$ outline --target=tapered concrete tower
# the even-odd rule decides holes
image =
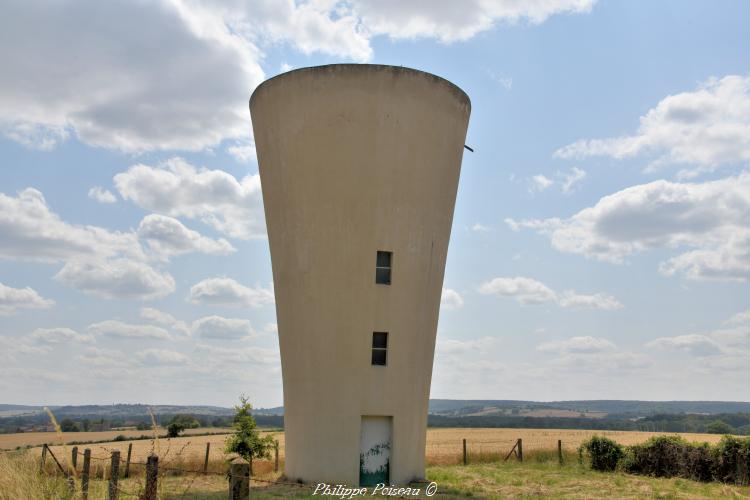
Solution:
[[[275,77],[258,86],[250,101],[272,261],[284,390],[286,477],[305,481],[369,485],[379,482],[401,484],[424,476],[426,424],[435,342],[444,271],[470,108],[469,97],[454,84],[431,74],[401,67],[345,64],[298,69]]]

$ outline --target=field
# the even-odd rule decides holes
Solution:
[[[648,498],[691,499],[750,498],[750,488],[716,483],[702,483],[681,479],[662,479],[616,473],[598,473],[578,464],[573,456],[567,456],[563,466],[539,453],[522,463],[513,460],[461,465],[434,465],[427,467],[427,481],[435,481],[438,487],[436,496],[423,498],[455,499],[462,498],[501,498],[505,499],[536,498],[593,499],[600,498],[635,499]],[[58,475],[37,475],[35,459],[29,453],[14,458],[0,454],[0,500],[23,499],[76,499],[66,493],[64,480]],[[227,479],[220,474],[192,475],[166,475],[160,478],[160,499],[217,500],[227,498]],[[251,498],[312,498],[313,487],[306,485],[274,485],[253,481]],[[143,483],[142,475],[138,473],[120,482],[122,498],[133,498],[137,494]],[[92,480],[90,499],[106,499],[106,481]],[[261,479],[279,480],[278,474],[268,473],[261,475]]]
[[[523,441],[524,454],[529,455],[538,450],[556,450],[558,439],[562,440],[564,450],[573,453],[582,442],[595,434],[606,436],[625,445],[643,442],[652,436],[664,434],[646,432],[537,429],[464,428],[429,428],[427,434],[426,456],[428,464],[441,465],[457,464],[462,460],[463,444],[462,440],[466,438],[469,457],[480,459],[489,459],[494,456],[507,454],[520,437]],[[164,460],[198,464],[205,459],[206,443],[210,443],[210,461],[223,461],[226,457],[223,451],[226,434],[198,436],[187,436],[171,439],[163,438],[132,441],[114,441],[78,446],[79,450],[90,448],[94,457],[106,457],[114,450],[120,450],[123,455],[132,442],[132,461],[143,462],[153,451]],[[49,443],[55,456],[67,456],[71,446],[53,445],[60,442],[55,433],[28,433],[30,438],[24,440],[25,434],[0,435],[0,448],[10,448],[12,444],[19,445]],[[679,434],[689,441],[716,443],[722,436],[715,434],[687,434]],[[74,440],[91,440],[95,433],[63,433],[66,442]],[[280,444],[280,459],[283,459],[284,432],[269,431]],[[227,429],[194,429],[193,432],[227,432]],[[149,434],[149,431],[133,431],[136,435]],[[34,450],[40,454],[40,447]]]
[[[11,450],[21,446],[39,446],[45,443],[61,443],[56,433],[52,432],[27,432],[24,433],[0,434],[0,450]],[[113,440],[117,435],[122,435],[130,439],[152,434],[153,430],[113,430],[93,432],[69,432],[63,433],[64,443],[78,442],[101,441]],[[230,429],[222,428],[199,428],[197,429],[189,429],[184,432],[186,435],[210,433],[223,433],[230,432]],[[166,429],[162,428],[157,428],[157,432],[162,435],[166,434]]]
[[[606,431],[551,429],[456,428],[428,428],[426,454],[428,463],[437,464],[446,464],[457,463],[462,456],[463,439],[467,439],[467,450],[470,455],[482,456],[508,452],[520,437],[523,441],[524,453],[532,453],[536,450],[553,450],[557,448],[557,439],[561,440],[564,450],[574,452],[582,442],[594,435],[605,436],[624,445],[629,445],[643,442],[653,436],[665,434],[661,433],[626,431]],[[679,435],[692,442],[702,442],[717,443],[722,437],[716,434],[698,434],[684,433]]]

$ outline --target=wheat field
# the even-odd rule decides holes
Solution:
[[[606,436],[624,445],[628,445],[643,442],[653,436],[666,434],[649,432],[545,429],[471,428],[430,428],[427,432],[426,454],[427,462],[433,464],[445,464],[456,463],[462,458],[464,438],[467,442],[468,455],[483,457],[496,455],[505,456],[520,437],[523,441],[524,454],[530,455],[537,451],[556,450],[558,438],[566,452],[574,452],[583,441],[594,435]],[[77,446],[80,453],[85,448],[91,449],[92,455],[104,459],[114,450],[120,450],[124,459],[129,444],[132,443],[132,462],[144,462],[150,453],[155,453],[162,461],[201,464],[205,457],[206,443],[210,443],[210,462],[225,460],[224,443],[227,435],[213,435],[193,436],[188,435],[170,439],[165,438],[130,441],[117,441]],[[54,433],[44,433],[54,454],[60,457],[69,457],[71,446],[54,445],[57,438]],[[684,433],[679,435],[689,441],[715,443],[721,439],[721,435]],[[282,461],[284,456],[284,433],[280,431],[264,431],[263,434],[271,434],[279,443],[279,454]],[[13,435],[12,439],[21,440],[22,435]],[[0,440],[7,437],[0,435]]]
[[[0,450],[10,450],[26,446],[40,446],[45,443],[60,443],[59,439],[54,432],[26,432],[20,433],[0,434]],[[113,440],[117,435],[122,435],[129,439],[152,435],[154,430],[141,430],[130,429],[126,430],[115,430],[88,432],[67,432],[63,434],[64,443],[79,442],[102,441]],[[183,432],[187,436],[196,434],[215,433],[227,433],[232,431],[228,428],[208,427],[194,429],[188,429]],[[167,433],[165,428],[158,427],[157,431],[161,436]]]

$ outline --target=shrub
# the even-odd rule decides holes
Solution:
[[[750,438],[740,439],[730,436],[724,436],[721,441],[717,446],[714,473],[716,480],[729,483],[750,485]]]
[[[623,458],[624,454],[622,446],[616,442],[605,437],[593,436],[579,446],[579,454],[582,458],[584,453],[589,457],[592,469],[600,471],[612,471],[616,469],[619,461]]]
[[[731,436],[725,436],[718,445],[712,446],[707,443],[690,443],[678,436],[656,436],[644,443],[627,447],[621,466],[625,472],[658,477],[678,477],[700,481],[717,481],[742,485],[750,485],[750,438],[741,439]],[[600,441],[604,438],[593,438],[581,446],[580,452],[586,451],[592,458],[591,467],[597,470],[613,470],[612,460],[606,446]]]
[[[624,470],[628,472],[658,477],[671,477],[679,475],[683,451],[688,442],[677,436],[659,436],[649,439],[646,443],[630,446],[626,458],[623,463]]]
[[[681,473],[682,477],[690,478],[694,480],[707,482],[713,480],[716,457],[716,451],[707,443],[696,444],[688,443],[683,453],[683,464]]]

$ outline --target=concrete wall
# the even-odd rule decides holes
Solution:
[[[423,477],[427,413],[437,324],[445,264],[470,107],[468,96],[448,81],[420,71],[391,66],[343,64],[295,70],[270,79],[257,88],[250,101],[272,260],[283,377],[286,441],[286,474],[289,478],[356,485],[359,479],[360,425],[362,416],[392,416],[391,483],[398,484]],[[373,331],[389,331],[387,366],[371,366],[371,344]],[[392,285],[375,284],[376,250],[393,251]]]

